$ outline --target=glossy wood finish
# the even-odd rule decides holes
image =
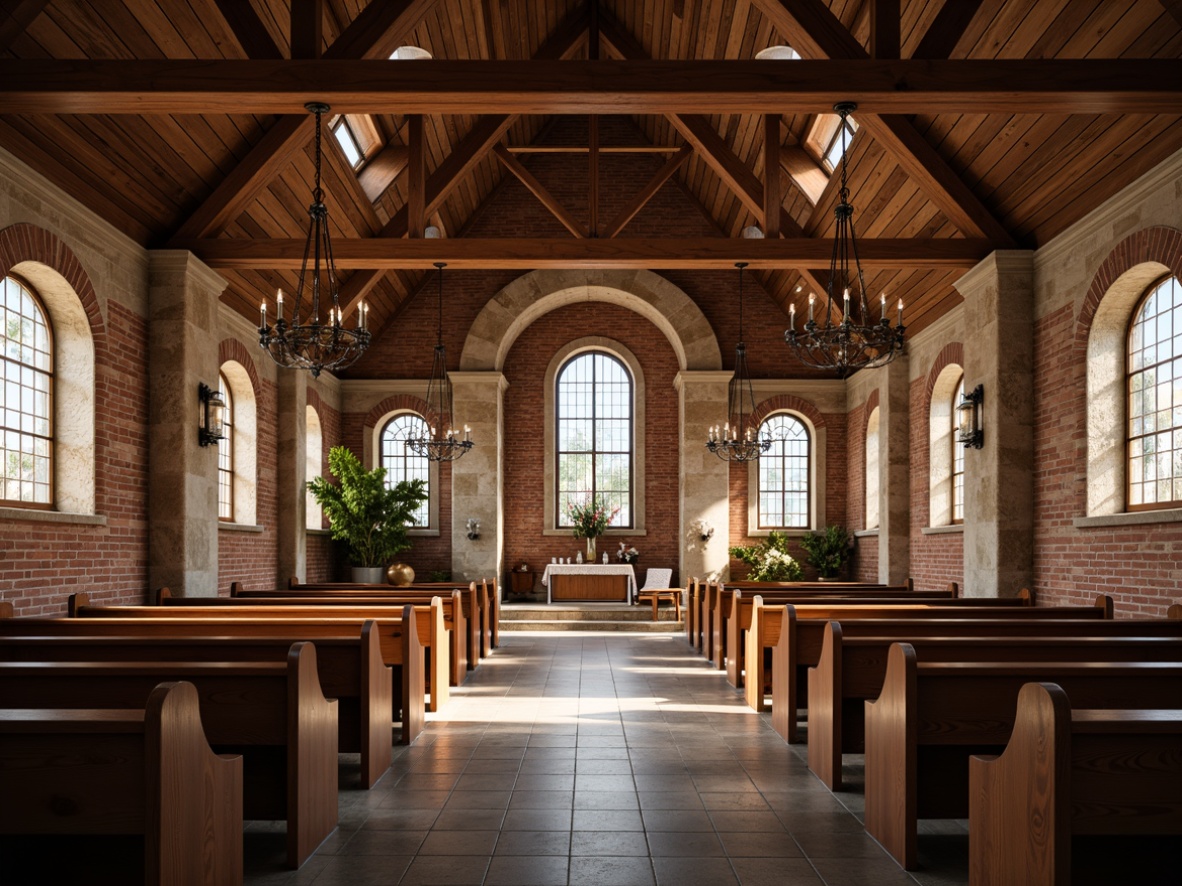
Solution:
[[[584,601],[627,602],[629,583],[626,575],[600,575],[556,574],[551,576],[551,600],[555,602]]]
[[[891,645],[883,688],[878,700],[865,702],[866,730],[866,830],[907,870],[917,865],[916,837],[919,818],[962,818],[968,815],[968,759],[972,754],[1000,752],[1011,737],[1019,691],[1028,682],[1055,682],[1081,707],[1125,709],[1182,707],[1182,665],[1156,662],[1114,663],[1100,661],[1080,662],[931,663],[918,661],[915,649],[905,642]]]
[[[337,826],[337,701],[324,699],[319,682],[314,644],[306,642],[293,643],[285,662],[232,663],[156,662],[0,662],[0,706],[68,708],[94,707],[140,707],[160,680],[179,679],[193,683],[199,696],[202,725],[211,746],[244,754],[243,819],[287,820],[287,865],[297,869]]]
[[[151,690],[142,709],[0,709],[0,794],[21,802],[0,804],[0,833],[7,835],[61,835],[56,844],[64,854],[72,851],[68,835],[140,833],[144,836],[143,881],[152,886],[232,886],[243,883],[243,757],[218,755],[211,750],[202,725],[198,695],[191,682],[161,682]],[[54,876],[54,860],[42,858],[37,863],[41,876]],[[15,876],[13,858],[5,859],[9,874]]]
[[[1089,871],[1072,863],[1073,836],[1103,845],[1103,836],[1157,837],[1152,846],[1141,842],[1136,852],[1121,854],[1120,877],[1134,883],[1171,883],[1177,876],[1176,856],[1182,827],[1182,710],[1073,710],[1067,694],[1055,683],[1027,683],[1019,692],[1013,733],[1004,751],[997,757],[974,756],[970,759],[969,876],[970,886],[1004,886],[1015,882],[1037,886],[1062,886],[1089,879]],[[1152,847],[1163,851],[1155,859]]]

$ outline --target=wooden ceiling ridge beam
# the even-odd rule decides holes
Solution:
[[[428,178],[425,187],[424,213],[429,216],[437,211],[449,195],[502,138],[518,119],[518,115],[492,115],[481,117]],[[534,55],[534,59],[561,59],[569,57],[586,41],[588,33],[586,8],[576,10],[566,17]],[[350,315],[384,275],[387,269],[375,267],[359,269],[341,287],[339,297],[345,316]],[[408,207],[404,204],[378,233],[376,237],[396,239],[408,236]]]
[[[740,260],[748,261],[753,269],[777,269],[826,267],[833,249],[832,238],[745,239],[720,237],[618,238],[571,238],[456,238],[446,239],[334,238],[334,259],[338,269],[362,269],[362,273],[400,269],[429,269],[438,260],[458,269],[606,268],[725,269]],[[952,238],[938,239],[878,238],[858,241],[862,266],[875,269],[930,268],[968,269],[974,266],[994,249],[988,240]],[[211,267],[232,270],[263,269],[298,270],[306,242],[302,239],[218,239],[187,241],[183,245]]]
[[[954,52],[958,43],[968,29],[982,4],[983,0],[956,0],[956,2],[945,2],[911,55],[915,59],[943,59],[950,58]]]
[[[666,118],[724,184],[762,224],[766,224],[763,183],[735,153],[706,117],[695,114],[665,114]],[[600,14],[600,36],[611,51],[623,60],[646,60],[650,58],[639,41],[606,12]],[[803,231],[793,218],[783,211],[780,226],[786,235],[799,236]]]
[[[285,115],[280,117],[195,211],[178,228],[170,240],[204,238],[221,233],[244,209],[305,144],[311,125],[307,115]],[[412,31],[437,0],[372,0],[324,54],[324,58],[362,58],[377,47],[391,41],[396,44]]]
[[[0,51],[6,51],[19,36],[22,35],[48,4],[49,0],[16,0],[4,4],[4,9],[0,11]]]
[[[246,57],[253,59],[280,59],[285,57],[283,51],[275,42],[267,28],[250,3],[245,3],[240,0],[214,0],[224,21],[238,42]]]
[[[620,211],[602,233],[603,238],[615,238],[637,214],[645,207],[661,188],[694,153],[693,148],[688,144],[683,147],[660,168],[643,188]]]
[[[290,9],[290,35],[291,57],[295,59],[315,59],[321,57],[323,45],[324,0],[291,0]]]
[[[532,175],[517,158],[498,143],[493,149],[494,154],[501,162],[542,204],[574,237],[584,238],[588,237],[588,231],[549,191],[545,186]]]
[[[1013,248],[1017,243],[1012,235],[907,117],[892,114],[882,115],[859,113],[856,119],[894,158],[899,165],[950,220],[967,235],[982,235],[993,241],[998,248]],[[790,6],[785,0],[753,0],[754,5],[767,17],[776,29],[807,55],[819,58],[865,60],[868,54],[821,0],[793,0]]]

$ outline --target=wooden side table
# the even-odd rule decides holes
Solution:
[[[509,590],[511,595],[516,596],[524,596],[532,593],[534,586],[536,573],[532,571],[523,572],[518,570],[510,571],[510,585]]]

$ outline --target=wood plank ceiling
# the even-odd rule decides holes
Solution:
[[[280,59],[293,57],[292,19],[300,21],[294,57],[385,58],[396,44],[414,44],[446,60],[609,59],[738,60],[776,43],[790,43],[807,59],[1182,59],[1182,26],[1175,3],[1159,0],[644,0],[311,0],[21,0],[0,11],[0,59]],[[1000,247],[1037,248],[1182,146],[1179,115],[1066,115],[1049,108],[1046,114],[865,115],[850,150],[851,186],[860,238],[977,239]],[[0,144],[146,247],[211,237],[241,240],[303,238],[312,172],[311,124],[295,118],[235,113],[219,115],[0,114]],[[787,237],[831,237],[836,190],[808,139],[817,115],[788,112],[769,122],[762,114],[635,116],[604,131],[629,144],[666,148],[668,187],[682,186],[727,238],[756,223]],[[529,166],[527,147],[539,144],[554,117],[489,115],[423,117],[423,188],[424,222],[458,239],[501,183]],[[382,147],[359,174],[326,139],[325,188],[335,238],[403,237],[408,228],[410,117],[384,114],[370,117]],[[907,300],[909,328],[918,332],[960,302],[953,285],[962,269],[923,266],[868,271],[868,288]],[[344,271],[344,298],[370,300],[372,325],[384,327],[423,283],[424,270]],[[295,286],[296,271],[265,268],[222,269],[231,284],[222,299],[249,318],[256,317],[260,294]],[[757,273],[785,311],[823,283],[827,262],[810,271],[774,267]],[[569,203],[566,227],[610,234],[620,223]],[[765,202],[765,136],[779,130],[780,148],[767,203],[780,191],[779,214]],[[319,8],[320,36],[311,25]]]

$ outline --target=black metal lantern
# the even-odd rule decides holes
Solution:
[[[965,393],[957,407],[959,415],[958,430],[958,441],[967,448],[981,449],[983,445],[983,432],[981,418],[981,407],[983,400],[983,385],[979,384],[971,391]]]
[[[203,447],[210,445],[224,438],[224,416],[226,404],[221,392],[200,382],[199,387],[199,397],[201,404],[201,409],[199,415],[199,445]]]

